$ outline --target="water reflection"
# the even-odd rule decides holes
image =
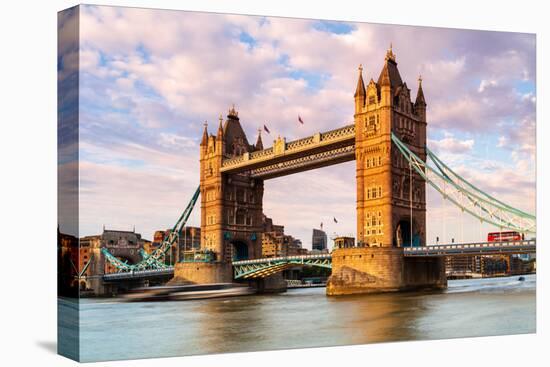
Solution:
[[[137,303],[117,303],[92,300],[84,301],[81,314],[81,334],[82,356],[85,361],[230,352],[237,352],[356,344],[410,340],[419,340],[535,332],[535,276],[528,276],[525,282],[518,282],[516,278],[486,279],[467,281],[451,281],[447,291],[426,293],[416,292],[330,298],[325,296],[323,288],[292,290],[283,294],[181,302]]]

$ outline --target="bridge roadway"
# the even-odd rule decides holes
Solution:
[[[405,257],[430,257],[453,256],[500,255],[536,253],[536,239],[529,240],[502,242],[487,242],[473,243],[432,245],[420,247],[403,247]],[[291,267],[298,266],[314,266],[328,268],[332,267],[331,262],[332,258],[331,254],[317,254],[313,255],[307,255],[264,258],[235,261],[233,263],[235,279],[248,279],[265,277]],[[158,269],[113,273],[103,275],[103,280],[107,282],[144,279],[166,276],[172,276],[174,272],[174,267],[170,266],[163,269]]]
[[[512,254],[536,253],[536,239],[529,240],[500,242],[486,242],[476,243],[454,244],[447,244],[418,247],[404,247],[404,255],[408,257],[429,257],[446,256],[475,255],[489,255]]]
[[[136,280],[149,279],[159,277],[172,277],[174,273],[174,266],[167,266],[166,268],[160,269],[153,269],[133,271],[123,271],[115,273],[104,274],[102,279],[106,282],[120,281],[131,280]]]

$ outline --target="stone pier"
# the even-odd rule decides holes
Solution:
[[[168,284],[198,284],[221,283],[231,283],[233,278],[232,273],[232,267],[230,263],[224,263],[216,262],[212,263],[206,262],[187,262],[183,263],[177,263],[174,270],[174,277],[170,280]]]
[[[386,292],[420,289],[444,289],[447,285],[445,274],[444,258],[404,258],[403,248],[379,247],[356,248],[337,249],[332,252],[332,274],[327,283],[327,295],[339,295]]]

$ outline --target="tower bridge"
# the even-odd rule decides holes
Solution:
[[[201,249],[209,254],[208,261],[175,264],[174,279],[199,283],[229,282],[235,279],[253,279],[263,283],[260,288],[275,287],[281,269],[298,264],[331,267],[332,273],[327,285],[327,294],[331,295],[401,290],[415,288],[446,288],[444,256],[461,254],[516,253],[535,252],[535,241],[520,241],[516,244],[494,243],[426,246],[426,190],[427,184],[462,211],[496,227],[533,235],[537,232],[535,216],[505,204],[468,182],[440,160],[426,145],[427,123],[427,105],[419,77],[416,95],[413,103],[410,89],[400,76],[395,55],[391,47],[387,52],[377,81],[364,82],[361,65],[354,97],[354,121],[339,128],[289,142],[279,136],[270,148],[264,149],[260,133],[255,144],[250,144],[234,107],[229,110],[226,121],[221,115],[216,135],[210,134],[206,123],[200,145],[200,185],[188,207],[161,248],[137,266],[119,265],[128,271],[154,267],[158,259],[175,241],[178,226],[184,225],[200,193],[201,229]],[[356,230],[358,247],[337,249],[323,259],[309,258],[262,259],[262,225],[264,180],[353,160],[356,162]]]

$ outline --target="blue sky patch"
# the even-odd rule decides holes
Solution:
[[[255,47],[257,43],[256,39],[246,32],[244,32],[244,31],[240,33],[239,38],[240,42],[245,44],[247,45],[249,50],[254,48]]]
[[[307,82],[308,89],[314,90],[318,90],[322,88],[325,81],[329,79],[330,77],[328,74],[322,73],[309,72],[301,70],[292,70],[289,74],[290,78],[297,80],[302,79]]]
[[[319,31],[342,35],[340,34],[348,34],[353,32],[357,28],[353,25],[345,22],[327,21],[322,20],[314,23],[313,28]]]
[[[535,85],[532,81],[528,80],[527,81],[523,80],[519,80],[521,81],[517,81],[514,85],[515,90],[520,93],[522,94],[526,94],[531,93],[535,94]]]
[[[141,42],[136,48],[136,52],[139,54],[142,59],[144,63],[150,63],[150,53]]]

